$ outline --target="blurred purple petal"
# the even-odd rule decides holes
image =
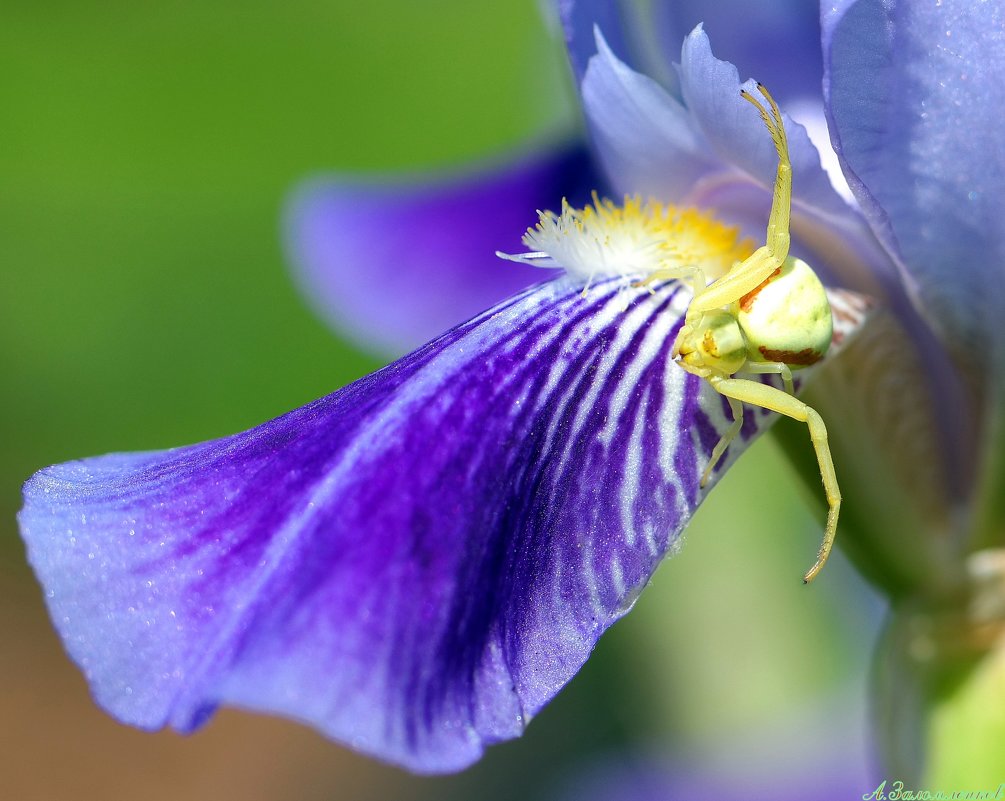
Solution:
[[[495,250],[522,251],[521,234],[537,220],[535,209],[558,208],[563,197],[581,205],[599,184],[584,147],[577,146],[455,176],[381,182],[336,176],[305,183],[292,200],[286,214],[286,242],[295,277],[318,314],[341,333],[367,348],[398,356],[509,295],[545,278],[539,269],[495,258]]]
[[[825,84],[833,141],[855,195],[877,234],[904,269],[906,286],[952,350],[977,375],[992,365],[1001,371],[1005,350],[996,326],[1005,314],[1005,192],[1005,142],[1000,131],[1005,99],[1005,13],[1000,3],[945,2],[892,4],[878,0],[846,1],[824,14]]]
[[[653,21],[663,52],[669,60],[675,57],[681,42],[700,24],[716,44],[716,50],[726,61],[742,66],[744,71],[765,83],[779,102],[786,104],[799,97],[821,97],[822,61],[820,42],[819,10],[816,4],[803,0],[760,0],[756,3],[743,0],[655,0],[652,11]]]

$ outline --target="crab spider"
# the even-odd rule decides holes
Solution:
[[[791,172],[786,135],[778,106],[764,87],[757,85],[768,107],[744,89],[740,94],[758,110],[773,140],[779,159],[765,244],[709,285],[695,269],[656,272],[646,279],[676,278],[692,285],[694,293],[671,354],[683,369],[704,379],[728,401],[734,420],[715,446],[700,483],[705,486],[716,463],[741,429],[744,403],[769,409],[807,424],[818,461],[829,508],[824,536],[816,561],[803,578],[808,583],[821,571],[834,543],[841,499],[824,424],[818,412],[793,396],[791,371],[822,359],[830,343],[832,332],[831,308],[821,282],[807,264],[788,255],[791,190]],[[741,373],[754,374],[775,373],[782,377],[786,391],[749,379],[733,377]]]
[[[734,421],[715,446],[700,482],[704,488],[718,460],[741,429],[744,403],[769,409],[807,424],[817,456],[829,506],[825,533],[816,561],[803,580],[812,581],[826,562],[834,541],[841,499],[823,422],[816,411],[794,397],[791,370],[813,364],[825,355],[832,337],[832,310],[820,280],[805,262],[788,256],[791,195],[791,168],[785,131],[779,108],[763,86],[757,86],[767,105],[743,89],[740,94],[757,109],[774,143],[779,159],[765,244],[751,253],[745,243],[738,243],[736,230],[725,226],[708,213],[627,197],[621,206],[593,195],[593,204],[577,210],[563,200],[561,213],[539,212],[539,223],[522,237],[531,252],[515,255],[498,252],[499,257],[542,267],[561,268],[588,288],[596,275],[614,275],[629,279],[634,287],[673,279],[692,289],[692,297],[672,350],[673,359],[684,369],[704,379],[729,402]],[[779,374],[785,391],[736,374]],[[707,274],[722,276],[709,284]]]

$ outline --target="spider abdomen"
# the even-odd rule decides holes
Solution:
[[[811,267],[800,259],[789,257],[780,268],[773,273],[761,284],[735,303],[734,314],[747,340],[747,355],[750,360],[761,362],[781,362],[793,368],[804,367],[819,361],[826,353],[832,339],[832,320],[831,309],[823,285]]]

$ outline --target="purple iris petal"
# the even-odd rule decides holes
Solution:
[[[875,0],[847,1],[824,13],[825,87],[833,141],[852,189],[875,231],[903,268],[908,289],[954,353],[976,372],[984,372],[991,361],[1001,368],[1005,352],[997,327],[1005,311],[1005,226],[1005,142],[1000,131],[1005,99],[1005,13],[1000,3],[978,3],[949,0],[937,3],[892,3]]]
[[[458,769],[478,758],[484,745],[515,736],[583,664],[601,633],[626,612],[701,500],[697,477],[728,417],[720,397],[669,360],[669,352],[687,297],[672,285],[651,294],[609,281],[584,293],[563,279],[526,291],[376,373],[251,431],[194,446],[154,453],[109,455],[47,468],[28,481],[20,521],[31,561],[46,592],[52,619],[103,707],[122,720],[144,728],[194,729],[221,703],[289,715],[363,751],[424,772]],[[729,462],[773,416],[749,413],[746,434],[730,449]],[[846,313],[836,315],[836,338],[847,336],[862,320]]]
[[[451,177],[377,182],[339,176],[310,181],[294,196],[286,215],[287,245],[296,278],[318,313],[336,329],[365,347],[398,356],[485,308],[545,277],[539,269],[496,259],[495,250],[522,251],[521,234],[536,221],[535,209],[558,208],[563,197],[581,205],[599,184],[584,147],[578,145]]]

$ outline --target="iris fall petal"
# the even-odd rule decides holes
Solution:
[[[729,416],[720,398],[668,358],[687,295],[671,284],[650,293],[609,281],[583,291],[564,279],[526,291],[375,374],[246,433],[166,452],[98,457],[47,468],[28,481],[20,520],[30,559],[44,587],[53,621],[102,706],[131,725],[193,730],[221,703],[289,715],[363,751],[426,773],[457,769],[477,759],[486,744],[516,736],[583,664],[601,633],[627,610],[662,558],[677,545],[682,530],[702,496],[697,478]],[[752,412],[727,462],[773,417]],[[837,318],[836,339],[846,337],[862,320],[846,308]]]

